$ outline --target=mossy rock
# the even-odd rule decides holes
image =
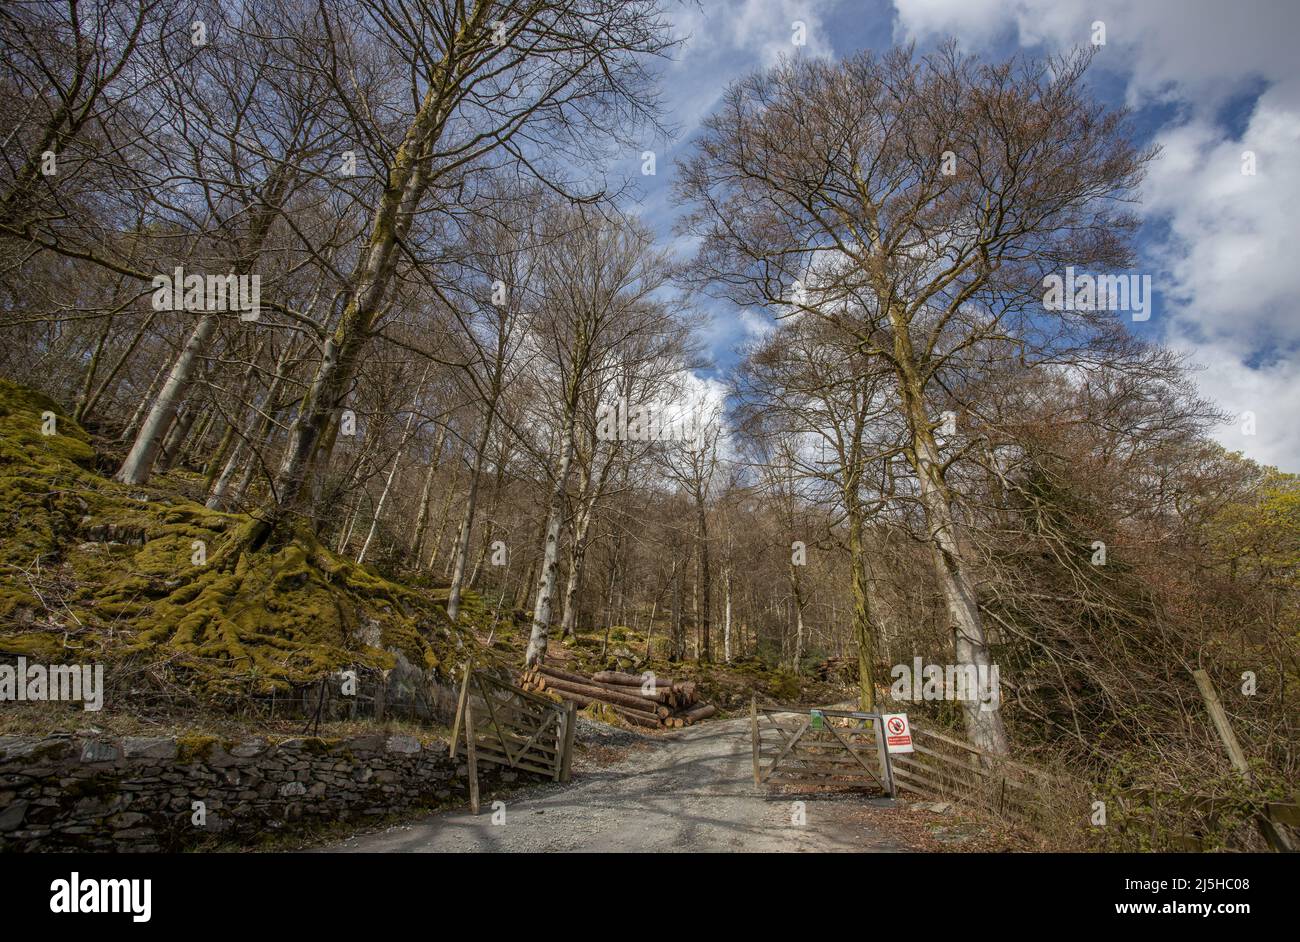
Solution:
[[[208,758],[220,743],[218,737],[196,734],[187,734],[177,738],[177,753],[176,760],[177,764],[184,765],[200,762]]]

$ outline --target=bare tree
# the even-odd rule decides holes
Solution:
[[[740,303],[763,303],[820,317],[852,333],[865,353],[888,364],[907,435],[904,454],[915,477],[937,574],[948,609],[956,662],[987,670],[990,660],[976,589],[947,471],[954,457],[943,455],[927,397],[949,372],[986,341],[1009,336],[1025,358],[1084,357],[1116,327],[1098,312],[1043,312],[1043,277],[1067,267],[1114,269],[1128,263],[1125,239],[1136,223],[1122,211],[1152,153],[1137,150],[1123,133],[1125,117],[1090,100],[1082,84],[1089,57],[983,64],[949,46],[919,59],[910,48],[897,49],[882,58],[862,52],[842,62],[789,61],[737,83],[726,92],[679,181],[678,195],[692,207],[682,226],[702,239],[694,276]],[[965,711],[968,732],[977,745],[1000,754],[1009,749],[1002,717],[972,704]]]

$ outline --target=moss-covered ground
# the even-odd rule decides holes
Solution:
[[[445,592],[402,585],[330,552],[307,527],[294,528],[259,551],[246,549],[250,516],[211,511],[187,495],[185,472],[159,476],[147,486],[124,486],[99,471],[91,439],[55,401],[23,387],[0,380],[0,654],[44,662],[104,663],[154,689],[170,688],[209,703],[289,690],[345,667],[389,669],[401,654],[409,663],[445,679],[456,677],[456,660],[473,655],[476,645],[451,626],[444,613]]]
[[[103,471],[113,465],[59,404],[25,387],[0,380],[0,657],[20,655],[42,663],[105,663],[119,688],[109,696],[131,717],[150,714],[139,705],[162,696],[184,704],[184,717],[161,720],[165,728],[214,728],[223,709],[262,695],[292,691],[347,667],[387,670],[399,657],[447,683],[457,683],[465,658],[520,666],[529,631],[525,613],[505,611],[500,619],[477,593],[466,593],[460,627],[453,628],[445,616],[446,589],[422,583],[402,584],[333,553],[304,525],[291,529],[259,550],[247,549],[250,516],[209,510],[195,499],[202,491],[199,476],[182,470],[156,476],[147,486],[121,485]],[[774,703],[822,704],[852,698],[852,690],[819,682],[759,656],[709,664],[668,661],[663,627],[657,627],[648,657],[645,632],[627,627],[581,630],[575,638],[551,643],[551,661],[583,673],[615,668],[698,682],[702,698],[728,713],[744,710],[752,693]],[[47,709],[32,716],[10,709],[10,720],[35,732],[54,718]],[[59,726],[105,726],[107,714],[75,715],[64,709]],[[159,728],[157,718],[149,717],[140,732]]]

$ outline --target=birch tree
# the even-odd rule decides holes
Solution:
[[[557,584],[560,541],[566,495],[572,468],[584,389],[619,368],[619,351],[648,336],[675,334],[671,315],[655,298],[671,276],[666,256],[653,248],[653,236],[642,226],[631,221],[609,219],[580,208],[557,216],[540,265],[544,302],[537,321],[539,355],[548,374],[553,404],[551,412],[557,431],[546,523],[526,664],[536,664],[545,656]]]

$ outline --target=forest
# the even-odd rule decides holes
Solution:
[[[393,653],[450,682],[465,646],[511,639],[511,666],[531,669],[586,637],[601,653],[630,646],[640,666],[756,669],[791,690],[832,671],[859,710],[881,710],[916,659],[998,678],[997,706],[946,698],[909,707],[985,750],[1063,769],[1096,787],[1287,798],[1300,771],[1300,479],[1220,445],[1213,431],[1241,419],[1199,391],[1194,361],[1135,330],[1114,276],[1133,271],[1144,179],[1162,154],[1092,89],[1093,51],[988,59],[952,41],[822,58],[791,53],[727,85],[691,137],[666,151],[677,117],[663,99],[659,73],[680,52],[679,5],[652,0],[247,0],[73,0],[0,6],[0,650],[52,662],[88,658],[126,665],[143,701],[194,697],[229,706],[252,694],[307,686],[350,665],[391,668]],[[1192,671],[1210,676],[1253,767],[1250,779],[1235,780]],[[1110,290],[1049,305],[1043,286],[1068,270],[1111,276]],[[764,323],[720,363],[710,324],[758,314]],[[671,168],[671,235],[651,219],[640,187]]]

